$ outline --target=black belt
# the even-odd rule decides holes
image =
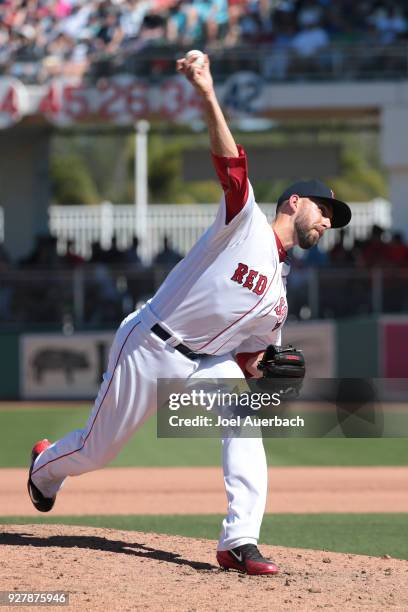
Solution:
[[[180,342],[179,344],[172,347],[190,359],[193,360],[201,359],[210,355],[200,353],[196,353]],[[155,324],[150,330],[160,338],[165,341],[166,341],[173,336],[158,324]]]

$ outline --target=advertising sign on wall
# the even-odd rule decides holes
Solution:
[[[133,126],[138,119],[161,120],[184,123],[202,118],[201,99],[191,84],[183,77],[176,75],[167,78],[153,87],[149,80],[126,74],[118,74],[111,78],[101,79],[93,85],[77,79],[56,78],[36,90],[36,95],[32,95],[32,90],[16,79],[0,77],[0,129],[16,123],[25,115],[40,115],[45,117],[52,123],[62,126],[99,122],[106,124],[125,126]],[[242,71],[231,75],[217,91],[223,105],[231,116],[254,115],[261,114],[268,106],[267,88],[262,78],[255,73]]]
[[[95,399],[108,361],[109,350],[113,339],[113,332],[85,333],[86,332],[65,336],[58,334],[27,334],[20,337],[20,398],[28,399]],[[303,350],[306,359],[307,375],[313,378],[328,378],[336,376],[335,341],[335,325],[330,322],[311,322],[286,325],[283,331],[283,344],[290,343]]]
[[[21,82],[14,78],[4,76],[0,78],[0,129],[8,128],[19,121],[28,111],[28,93],[26,88]]]
[[[109,349],[113,339],[113,334],[109,331],[99,333],[77,333],[71,336],[65,336],[58,334],[35,334],[25,335],[20,338],[20,394],[23,399],[94,399],[99,388],[108,360]]]

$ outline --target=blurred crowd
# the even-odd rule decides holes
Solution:
[[[289,74],[292,60],[298,67],[310,68],[310,62],[317,54],[331,43],[358,44],[369,50],[372,44],[385,46],[407,40],[408,6],[406,0],[260,0],[0,0],[0,69],[2,73],[16,76],[27,82],[42,83],[57,75],[92,75],[92,66],[100,66],[93,76],[102,76],[104,71],[132,68],[132,62],[126,63],[126,58],[134,58],[154,50],[160,51],[147,74],[166,69],[166,56],[174,72],[174,57],[180,50],[197,47],[212,52],[240,47],[261,48],[264,59],[263,73],[266,78],[283,78]]]
[[[391,313],[407,311],[408,307],[408,247],[402,234],[398,232],[388,233],[380,226],[374,225],[369,236],[364,240],[357,239],[351,244],[346,230],[341,230],[338,234],[338,239],[332,248],[325,252],[318,245],[306,252],[304,257],[294,257],[288,283],[291,299],[291,311],[297,318],[307,318],[312,315],[324,318],[353,316],[360,314],[367,314],[378,311]],[[310,310],[310,285],[315,287],[318,303],[314,305],[315,311]]]
[[[127,314],[149,298],[171,269],[182,259],[182,255],[172,247],[169,237],[164,236],[162,247],[149,266],[143,264],[138,253],[139,240],[135,237],[127,249],[119,249],[114,237],[110,249],[103,249],[98,242],[93,243],[91,256],[87,259],[78,254],[72,241],[67,242],[65,255],[58,255],[56,238],[49,236],[39,236],[32,252],[25,258],[13,265],[4,247],[0,243],[0,324],[49,325],[60,325],[68,318],[81,318],[81,324],[95,326],[115,325]],[[75,301],[81,292],[81,313],[75,312]]]
[[[408,247],[402,234],[398,232],[388,233],[381,226],[374,224],[370,234],[366,240],[355,239],[352,245],[348,246],[350,242],[346,229],[341,230],[338,234],[338,239],[332,248],[325,252],[317,246],[306,252],[306,256],[295,260],[295,268],[323,268],[327,266],[339,268],[371,269],[377,267],[383,268],[394,267],[408,267]]]
[[[65,255],[58,255],[55,237],[39,237],[31,254],[13,265],[4,248],[0,243],[0,324],[36,324],[61,326],[66,317],[80,320],[80,326],[114,326],[127,314],[152,296],[167,274],[183,257],[173,246],[168,236],[164,236],[162,247],[149,265],[143,265],[138,252],[139,242],[136,236],[126,249],[119,248],[117,241],[114,237],[110,249],[104,249],[96,241],[92,246],[91,256],[86,260],[77,253],[73,241],[67,241]],[[347,231],[340,230],[337,241],[329,251],[323,251],[317,246],[304,253],[304,257],[298,257],[296,252],[291,253],[291,273],[288,278],[288,295],[291,316],[298,318],[323,317],[343,317],[380,311],[389,312],[401,312],[408,309],[408,246],[400,233],[385,232],[380,226],[374,225],[367,239],[351,241]],[[317,312],[312,310],[310,287],[315,290]],[[80,296],[81,312],[78,313],[78,291]]]

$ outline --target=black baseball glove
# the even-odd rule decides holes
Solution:
[[[263,377],[257,381],[264,388],[273,392],[277,392],[288,397],[298,397],[303,381],[305,374],[305,360],[302,352],[291,345],[283,347],[275,345],[269,345],[266,349],[263,357],[258,364],[257,368],[262,371]]]

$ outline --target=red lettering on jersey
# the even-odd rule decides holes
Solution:
[[[286,300],[282,297],[281,296],[279,304],[274,310],[277,316],[280,317],[281,317],[284,311],[285,301]]]
[[[264,292],[267,285],[267,277],[261,274],[258,279],[255,288],[252,290],[258,295],[262,295]]]
[[[274,308],[274,312],[275,312],[277,317],[277,321],[275,325],[272,330],[273,331],[277,330],[282,324],[285,321],[288,309],[285,297],[281,297],[279,301],[279,305]]]
[[[239,263],[231,279],[232,280],[240,284],[244,283],[243,282],[244,274],[245,276],[248,272],[248,268],[247,264]]]
[[[286,317],[288,309],[286,301],[284,297],[281,297],[278,306],[274,307],[274,311],[276,314],[277,318],[277,322],[274,327],[272,331],[275,331],[284,321]]]
[[[248,274],[244,283],[243,286],[244,287],[251,289],[253,288],[253,282],[256,277],[258,274],[259,273],[255,270],[253,270],[251,269]]]
[[[242,286],[250,290],[251,290],[258,295],[262,295],[266,288],[268,281],[267,276],[260,274],[255,287],[254,286],[254,281],[260,272],[253,269],[249,269],[249,266],[243,263],[239,263],[231,279],[236,282],[244,285]],[[244,283],[244,277],[246,278]]]

